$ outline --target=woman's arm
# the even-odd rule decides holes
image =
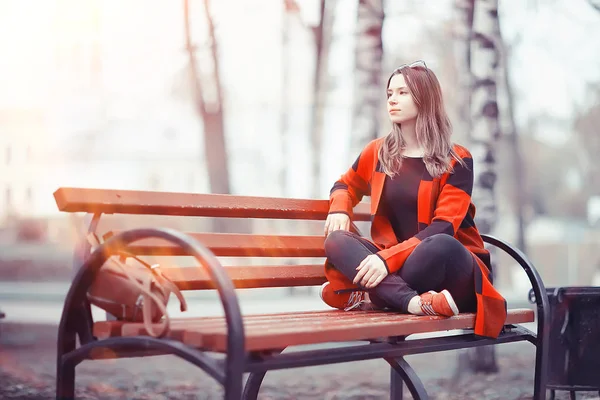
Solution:
[[[330,201],[329,214],[340,213],[346,214],[352,219],[352,209],[362,200],[363,196],[370,196],[370,190],[369,182],[370,182],[373,169],[373,161],[377,151],[376,142],[372,141],[366,146],[348,171],[334,184],[330,192]]]

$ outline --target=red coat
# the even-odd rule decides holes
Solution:
[[[363,196],[371,196],[371,213],[372,217],[371,236],[374,243],[380,250],[378,254],[383,258],[390,273],[397,272],[414,249],[422,240],[435,234],[443,233],[451,235],[459,241],[474,255],[479,267],[475,272],[475,287],[477,302],[477,310],[475,322],[475,334],[497,338],[503,326],[506,318],[506,301],[492,285],[490,256],[474,223],[475,207],[471,201],[471,192],[473,185],[473,163],[471,154],[463,147],[455,145],[454,150],[465,163],[466,168],[452,159],[454,171],[433,179],[426,169],[421,180],[418,192],[418,214],[419,232],[413,237],[399,244],[388,218],[379,212],[378,208],[386,176],[381,168],[378,157],[378,151],[383,141],[383,137],[369,143],[350,169],[337,181],[332,189],[330,199],[330,213],[345,213],[352,217],[352,210],[361,200]],[[334,289],[349,287],[352,283],[336,270],[326,267],[326,274]]]

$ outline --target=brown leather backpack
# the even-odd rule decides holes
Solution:
[[[87,294],[89,302],[113,315],[119,320],[135,322],[143,322],[148,334],[155,337],[162,337],[167,334],[170,328],[170,321],[166,307],[172,291],[179,299],[181,311],[187,311],[187,304],[182,294],[175,284],[163,275],[158,264],[151,265],[132,254],[122,251],[115,256],[111,256],[99,270]],[[89,233],[87,238],[92,247],[92,251],[100,245],[100,241],[95,234]],[[160,327],[156,330],[155,324],[161,320]]]

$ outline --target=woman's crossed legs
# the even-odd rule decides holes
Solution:
[[[473,255],[454,237],[444,234],[437,234],[423,240],[413,251],[399,271],[388,275],[375,288],[367,290],[371,300],[377,307],[385,307],[405,312],[417,313],[414,306],[420,295],[431,290],[438,292],[445,290],[449,291],[460,312],[474,312],[476,307],[476,300],[474,286],[474,268],[478,267]],[[325,252],[330,263],[347,278],[352,281],[357,273],[356,268],[364,258],[379,251],[371,242],[351,232],[340,230],[330,233],[325,242]]]

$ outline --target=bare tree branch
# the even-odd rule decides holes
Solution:
[[[224,132],[223,110],[222,103],[222,93],[219,70],[217,42],[215,36],[214,26],[210,12],[210,0],[205,0],[204,5],[209,36],[209,42],[212,65],[212,75],[210,79],[203,83],[198,73],[199,69],[199,64],[196,57],[196,46],[192,43],[189,0],[184,0],[184,16],[186,49],[188,53],[190,76],[192,81],[195,104],[198,115],[201,119],[204,127],[204,151],[211,192],[223,194],[230,193],[229,178]],[[206,96],[206,87],[205,83],[214,85],[209,103]]]

